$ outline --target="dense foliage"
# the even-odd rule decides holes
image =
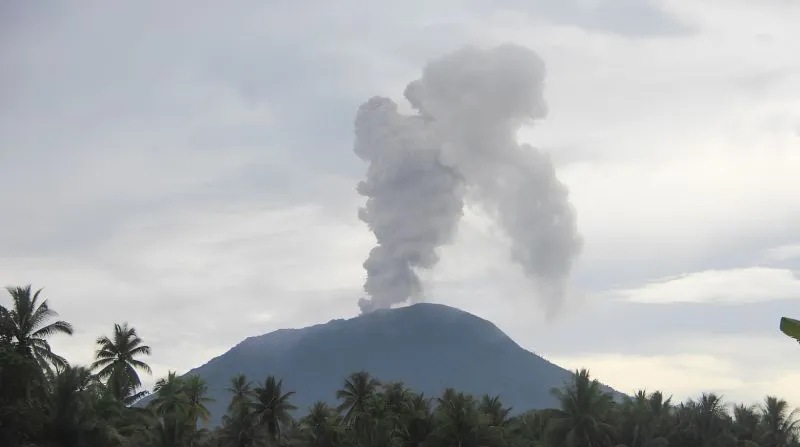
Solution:
[[[343,379],[342,388],[336,393],[337,407],[320,402],[307,409],[298,409],[291,403],[294,392],[285,388],[282,380],[271,376],[252,382],[241,374],[230,379],[228,408],[221,427],[208,428],[207,385],[198,376],[178,376],[173,371],[156,382],[152,398],[143,409],[131,404],[144,396],[139,373],[150,373],[150,367],[141,359],[151,352],[131,326],[116,323],[111,335],[97,338],[96,360],[88,367],[71,365],[51,350],[48,337],[72,333],[72,327],[64,321],[53,321],[57,314],[30,287],[10,288],[11,306],[0,306],[0,446],[84,446],[201,447],[205,446],[410,447],[667,447],[800,447],[798,411],[791,411],[785,400],[769,396],[759,405],[727,407],[719,395],[708,394],[677,404],[658,392],[640,392],[617,401],[585,370],[577,371],[571,381],[553,392],[561,402],[559,408],[527,411],[514,415],[497,396],[476,397],[448,388],[436,397],[422,396],[398,382],[383,383],[366,372],[356,372]]]

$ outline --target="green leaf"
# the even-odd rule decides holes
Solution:
[[[800,321],[785,317],[782,317],[780,323],[780,330],[785,334],[800,341]]]

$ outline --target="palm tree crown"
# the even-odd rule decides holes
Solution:
[[[368,412],[370,401],[375,395],[380,384],[380,382],[372,377],[365,370],[351,374],[346,380],[343,389],[337,391],[336,396],[341,402],[337,410],[344,412],[344,422],[351,425]]]
[[[800,429],[800,421],[798,417],[800,410],[791,410],[786,401],[773,396],[767,396],[761,408],[762,417],[761,420],[763,432],[762,441],[765,445],[780,447],[789,446],[792,439]]]
[[[559,399],[561,408],[560,415],[555,417],[550,423],[548,433],[549,445],[554,445],[570,447],[583,447],[606,446],[611,444],[613,427],[608,423],[608,417],[613,405],[612,395],[602,390],[600,383],[596,380],[591,379],[588,370],[582,369],[574,374],[573,381],[563,389],[554,390],[554,395]]]
[[[31,356],[47,371],[52,372],[51,365],[61,369],[65,368],[68,364],[66,360],[52,351],[46,338],[57,333],[72,334],[74,330],[69,323],[60,320],[53,322],[48,321],[59,314],[49,308],[46,299],[40,301],[41,288],[32,294],[31,285],[23,287],[11,287],[7,288],[12,298],[12,305],[9,309],[0,305],[0,331],[2,331],[2,338],[9,340],[21,354]]]
[[[214,400],[207,397],[208,386],[202,378],[196,375],[192,375],[184,380],[184,389],[188,402],[188,417],[194,422],[199,420],[207,424],[210,419],[210,413],[205,404]]]
[[[151,354],[150,347],[144,344],[133,327],[129,327],[127,323],[114,325],[113,339],[106,336],[99,337],[96,341],[98,348],[96,352],[96,361],[90,366],[94,370],[98,370],[97,375],[102,379],[108,379],[108,385],[115,397],[121,401],[134,401],[146,393],[136,393],[136,389],[142,385],[137,370],[152,374],[149,365],[137,359],[138,356]]]
[[[278,380],[273,376],[268,376],[263,385],[255,388],[254,393],[256,399],[253,406],[254,413],[260,425],[264,426],[269,437],[274,442],[278,442],[281,437],[282,428],[288,425],[291,420],[291,416],[290,412],[297,408],[289,402],[289,398],[295,394],[294,391],[284,392],[282,388],[283,387],[282,380]]]

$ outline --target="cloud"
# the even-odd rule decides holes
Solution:
[[[711,1],[699,6],[659,1],[659,5],[695,29],[693,33],[640,39],[534,19],[511,11],[495,14],[479,24],[481,37],[492,43],[509,40],[529,45],[542,55],[549,75],[545,95],[550,108],[548,119],[522,133],[521,139],[551,153],[578,211],[578,226],[586,241],[576,278],[595,289],[633,284],[645,277],[658,277],[683,272],[748,265],[763,249],[795,242],[800,210],[795,174],[800,168],[795,129],[800,116],[793,104],[800,100],[798,64],[779,55],[800,49],[787,14],[778,14],[772,4],[739,3],[740,8],[729,8],[725,2]],[[772,36],[768,42],[756,35],[760,33]]]
[[[786,261],[800,259],[800,244],[789,244],[771,248],[765,251],[764,255],[765,261]]]
[[[182,372],[206,362],[245,338],[285,327],[299,327],[338,317],[357,314],[356,300],[362,275],[360,264],[372,242],[355,218],[338,220],[314,205],[267,209],[257,203],[238,208],[182,210],[130,224],[99,247],[77,256],[0,257],[0,284],[9,285],[32,283],[34,287],[45,287],[44,294],[62,318],[74,324],[76,331],[74,337],[53,337],[53,348],[77,364],[91,362],[96,337],[111,331],[114,322],[128,321],[153,348],[154,379],[172,369]]]
[[[704,302],[736,304],[786,299],[800,299],[800,280],[794,272],[790,270],[761,267],[748,267],[738,269],[701,271],[653,281],[639,288],[614,290],[607,292],[605,296],[643,303],[670,303],[681,302],[700,303]]]
[[[569,0],[554,2],[543,0],[511,0],[504,3],[505,9],[518,11],[534,17],[545,17],[548,21],[562,25],[591,30],[595,32],[631,37],[671,36],[685,34],[692,31],[688,23],[665,7],[662,2],[649,0],[599,0],[591,1]],[[496,3],[475,1],[483,5]]]

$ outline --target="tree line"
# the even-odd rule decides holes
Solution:
[[[73,334],[71,324],[59,320],[42,295],[29,286],[8,288],[12,303],[0,307],[0,446],[49,446],[224,447],[646,447],[800,447],[798,410],[791,410],[786,401],[770,395],[757,405],[726,405],[721,397],[710,392],[683,402],[674,402],[660,392],[640,392],[617,399],[585,370],[576,371],[572,379],[553,392],[559,403],[558,408],[513,411],[496,396],[474,396],[449,388],[436,397],[425,396],[398,382],[383,382],[361,370],[343,379],[342,388],[336,392],[336,406],[322,401],[302,410],[291,403],[294,393],[273,375],[253,382],[241,374],[230,379],[227,412],[220,427],[209,427],[208,385],[196,375],[178,376],[174,371],[157,381],[147,405],[132,405],[146,395],[138,373],[152,374],[143,358],[152,352],[129,324],[115,324],[111,335],[97,337],[94,363],[86,366],[73,365],[50,349],[49,337]]]

